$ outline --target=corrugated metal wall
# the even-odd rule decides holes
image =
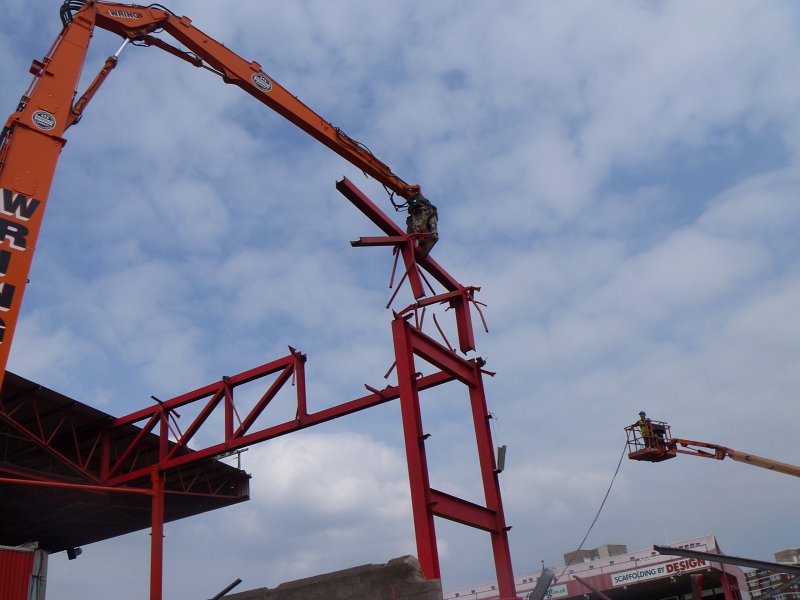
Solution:
[[[30,550],[0,548],[0,600],[29,600],[29,592],[34,556],[34,552]]]

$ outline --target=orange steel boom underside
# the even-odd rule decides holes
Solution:
[[[2,196],[0,223],[0,385],[6,366],[20,307],[58,158],[65,143],[64,132],[79,121],[86,106],[116,64],[120,52],[108,58],[100,72],[81,97],[77,97],[77,86],[94,29],[98,27],[118,34],[127,42],[157,47],[198,67],[203,67],[219,74],[224,82],[237,86],[278,113],[385,186],[392,193],[404,199],[410,208],[420,201],[427,203],[421,195],[419,186],[406,183],[364,146],[318,115],[264,72],[258,62],[246,60],[195,27],[190,19],[158,6],[143,7],[89,0],[84,2],[67,1],[61,11],[65,26],[43,61],[34,60],[30,70],[35,77],[0,135],[0,192]],[[152,35],[162,31],[169,34],[189,51],[179,49]],[[433,235],[426,248],[426,252],[435,240]]]

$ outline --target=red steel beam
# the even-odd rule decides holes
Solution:
[[[21,401],[15,409],[9,411],[6,406],[7,400],[0,398],[0,418],[44,451],[81,476],[99,483],[100,479],[86,469],[80,460],[76,462],[55,448],[46,437],[42,426],[39,405],[36,398],[20,397],[14,399]],[[22,407],[23,403],[30,403],[35,414],[38,432],[33,430],[17,420],[13,415]]]
[[[217,443],[177,456],[171,455],[157,464],[161,470],[168,470],[180,466],[207,460],[223,453],[240,449],[344,416],[397,399],[400,394],[398,386],[389,386],[382,390],[333,407],[309,414],[304,414],[306,404],[298,402],[298,418],[245,434],[237,436],[230,440]],[[126,473],[121,473],[108,479],[108,485],[122,485],[148,476],[153,465],[144,465]],[[446,383],[454,379],[453,375],[447,372],[437,372],[421,378],[417,381],[418,389],[426,389]],[[297,374],[298,396],[304,389],[304,379],[301,372]]]
[[[356,247],[383,246],[396,246],[407,241],[407,235],[398,235],[396,236],[370,237],[361,237],[356,241],[351,241],[351,246]]]
[[[495,515],[496,527],[490,534],[500,593],[501,598],[511,598],[515,593],[515,589],[510,550],[507,533],[510,528],[506,526],[495,459],[490,423],[491,416],[488,410],[482,378],[479,371],[476,383],[469,391],[474,430],[476,438],[481,476],[487,508]]]
[[[407,233],[401,228],[391,219],[374,203],[353,184],[348,178],[344,177],[341,181],[336,182],[336,188],[349,200],[369,219],[383,231],[388,236],[396,236],[403,239]]]
[[[434,514],[431,508],[431,493],[425,449],[426,436],[423,429],[419,403],[419,390],[414,362],[414,350],[410,328],[405,320],[396,318],[392,323],[393,336],[403,429],[406,453],[413,518],[418,558],[423,573],[427,579],[441,579],[434,519]]]
[[[223,382],[216,382],[190,392],[181,395],[153,406],[145,408],[125,416],[116,419],[110,427],[114,428],[141,421],[159,412],[161,406],[169,410],[176,409],[184,405],[195,401],[200,398],[207,397],[217,392]],[[230,377],[226,379],[230,385],[234,387],[282,370],[294,360],[294,355],[290,355]]]
[[[291,348],[290,355],[114,420],[96,439],[89,457],[100,447],[100,478],[88,472],[89,458],[84,463],[76,440],[80,466],[58,452],[56,457],[87,476],[108,484],[92,486],[55,482],[27,482],[31,485],[72,485],[92,491],[117,491],[121,493],[143,493],[152,495],[151,600],[161,600],[163,569],[164,472],[174,468],[202,461],[399,398],[404,432],[418,556],[426,578],[441,578],[434,522],[435,515],[488,531],[491,536],[500,597],[505,600],[516,598],[505,524],[482,380],[480,359],[466,360],[408,323],[409,308],[392,321],[398,384],[379,390],[366,386],[373,393],[315,413],[308,414],[304,370],[305,357]],[[455,380],[468,387],[486,506],[481,506],[430,488],[425,450],[425,438],[419,404],[421,391]],[[430,257],[417,258],[411,235],[405,233],[346,178],[336,187],[389,237],[365,239],[363,245],[394,245],[402,254],[417,303],[414,309],[445,301],[454,309],[461,352],[475,350],[470,308],[476,288],[462,286]],[[253,431],[256,421],[291,377],[296,388],[296,419]],[[279,374],[253,408],[240,420],[234,401],[235,387],[274,374]],[[187,446],[222,402],[224,414],[222,441],[194,451]],[[198,402],[206,402],[184,433],[177,429],[175,443],[169,442],[170,420],[178,408]],[[426,270],[448,291],[424,300],[418,266]],[[57,452],[49,446],[56,431],[45,433],[37,407],[35,411],[39,433],[22,428],[22,432],[50,451]],[[422,377],[415,366],[416,355],[440,370]],[[158,455],[142,443],[155,428],[158,423]],[[120,487],[150,475],[151,490]],[[130,426],[147,421],[130,442],[124,442],[122,435],[130,435]],[[9,411],[0,402],[0,416],[18,428]],[[234,415],[240,423],[234,430]],[[67,422],[62,418],[57,428]],[[117,456],[112,465],[112,453]]]
[[[167,455],[168,459],[175,455],[178,451],[186,447],[188,443],[199,430],[216,408],[223,397],[223,390],[219,389],[214,394],[183,434],[175,443],[172,449]]]
[[[417,274],[417,265],[426,271],[449,292],[459,292],[449,302],[455,313],[460,349],[465,353],[475,349],[475,343],[470,314],[469,299],[475,288],[465,288],[430,256],[420,257],[413,251],[413,243],[399,243],[395,246],[401,249],[415,299],[419,300],[424,294],[420,283],[414,281],[411,276]],[[336,188],[392,240],[410,237],[373,202],[346,177],[336,183]],[[356,245],[376,245],[378,238],[362,238],[369,243],[356,243]]]
[[[54,480],[40,479],[25,479],[0,477],[0,483],[25,486],[44,487],[58,488],[100,493],[116,493],[153,496],[153,489],[119,486],[109,486],[86,484],[78,484]],[[183,497],[213,498],[217,499],[220,498],[220,494],[170,490],[164,489],[164,495],[179,495]]]
[[[336,183],[336,188],[388,236],[406,236],[407,234],[374,203],[346,177]],[[451,292],[463,286],[431,257],[427,257],[418,259],[419,264],[427,271],[442,285]]]
[[[126,482],[132,480],[124,474],[120,472],[135,452],[139,450],[147,436],[153,429],[157,422],[161,422],[160,449],[160,465],[169,464],[179,450],[184,449],[223,398],[225,405],[225,439],[228,444],[233,437],[233,410],[231,390],[235,387],[281,371],[291,371],[295,363],[300,360],[299,354],[291,353],[290,355],[231,377],[224,377],[219,381],[141,410],[115,420],[110,429],[112,433],[121,427],[130,425],[145,419],[150,419],[132,442],[128,444],[113,466],[102,468],[107,478],[113,478],[118,484],[122,476]],[[183,435],[178,435],[175,445],[170,449],[168,443],[167,427],[170,411],[210,397],[210,399]],[[251,424],[257,417],[264,405],[260,402],[246,419]],[[144,475],[150,465],[146,465],[137,471]],[[279,381],[285,382],[288,377],[279,376]],[[228,449],[225,445],[221,451]]]
[[[404,264],[406,268],[405,273],[409,280],[414,298],[417,300],[425,296],[425,293],[417,264],[414,242],[415,237],[412,233],[399,236],[375,237],[361,237],[359,240],[351,242],[351,246],[356,247],[383,246],[394,246],[402,255]],[[398,286],[402,284],[402,280]]]
[[[12,478],[0,477],[0,483],[12,484],[26,486],[50,487],[54,488],[71,489],[95,492],[123,493],[147,495],[152,495],[152,490],[148,489],[125,487],[120,487],[97,485],[79,484],[50,480],[31,480]]]
[[[160,407],[156,407],[157,412],[153,414],[149,414],[149,421],[137,434],[132,443],[129,444],[122,454],[112,466],[102,469],[108,475],[105,477],[110,477],[122,467],[127,459],[133,455],[147,435],[151,433],[157,423],[160,421],[161,413]]]
[[[50,473],[44,473],[28,469],[16,467],[6,464],[0,464],[0,473],[11,475],[24,480],[43,481],[62,481],[62,479],[54,479]],[[64,481],[68,483],[70,481]]]
[[[238,429],[234,432],[233,437],[240,437],[246,433],[266,408],[269,403],[294,373],[294,369],[290,368],[286,368],[273,383],[264,395],[260,399],[248,415],[242,422]],[[298,397],[305,399],[305,393],[298,390]]]
[[[421,308],[429,305],[447,302],[454,311],[459,340],[459,346],[462,352],[466,353],[475,349],[475,342],[469,303],[474,302],[474,291],[480,291],[479,287],[470,286],[453,291],[441,293],[427,298],[417,299],[416,303],[403,310],[399,314],[404,314],[415,308]]]
[[[466,360],[440,344],[419,330],[408,326],[408,334],[412,337],[413,352],[442,370],[450,373],[461,382],[471,387],[476,385],[479,373],[479,369],[475,362]]]
[[[163,591],[163,548],[165,508],[164,499],[164,474],[155,466],[151,473],[152,491],[152,503],[151,518],[152,522],[151,539],[151,568],[150,591],[150,600],[161,600]]]
[[[482,381],[480,359],[467,361],[409,324],[407,320],[416,309],[435,303],[449,302],[455,316],[460,349],[464,354],[476,348],[470,308],[476,288],[463,286],[429,256],[418,259],[403,253],[407,273],[416,270],[417,263],[448,291],[424,300],[411,282],[416,304],[396,315],[392,325],[402,419],[418,557],[426,578],[439,578],[439,561],[433,516],[443,517],[490,532],[500,599],[513,599],[517,597],[505,522],[494,456],[494,451],[485,394]],[[425,436],[419,406],[419,391],[414,356],[419,356],[464,384],[468,387],[486,507],[431,489],[425,452]],[[407,235],[346,177],[336,184],[336,188],[386,234],[388,238],[367,238],[353,244],[358,246],[394,244],[399,250],[413,249],[413,245],[397,239]]]
[[[451,350],[439,344],[408,323],[405,317],[397,316],[392,324],[399,386],[401,390],[401,404],[418,553],[423,572],[427,578],[437,578],[439,571],[433,516],[442,517],[490,532],[500,599],[515,599],[516,593],[508,537],[502,504],[486,401],[479,364],[474,361],[466,361]],[[481,506],[432,489],[429,482],[424,441],[427,437],[423,432],[419,406],[419,391],[416,384],[414,356],[424,358],[466,385],[468,389],[486,506]]]
[[[485,507],[439,491],[431,488],[430,493],[430,504],[432,512],[436,516],[491,532],[497,530],[497,514]]]
[[[302,354],[302,360],[296,361],[294,366],[293,383],[297,388],[297,405],[296,418],[299,422],[307,417],[307,399],[305,383],[305,356]],[[295,350],[290,347],[290,349],[294,354]]]

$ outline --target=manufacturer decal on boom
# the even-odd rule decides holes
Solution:
[[[56,118],[50,113],[43,110],[36,110],[31,117],[32,121],[37,128],[44,130],[52,130],[56,124]]]
[[[258,73],[253,74],[251,79],[256,86],[263,91],[268,92],[272,89],[272,84],[268,76],[264,72],[259,71]]]
[[[0,204],[0,213],[11,216],[20,221],[28,221],[34,214],[40,205],[42,201],[5,189],[0,189],[2,193],[2,200]],[[0,217],[0,246],[7,242],[10,249],[17,251],[24,251],[28,248],[27,239],[30,230],[18,221]],[[0,247],[0,313],[11,309],[17,286],[4,281],[16,253]],[[6,329],[6,322],[0,316],[0,344],[2,344]]]
[[[138,19],[142,18],[142,14],[136,12],[119,10],[109,9],[110,16],[119,18],[132,19]]]

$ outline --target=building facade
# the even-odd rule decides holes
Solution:
[[[771,594],[774,600],[800,600],[800,582],[789,584],[792,576],[785,573],[779,573],[763,569],[756,569],[746,574],[747,586],[752,600],[757,600]],[[800,548],[790,548],[774,553],[775,561],[782,564],[793,565],[800,565]]]
[[[747,588],[744,572],[736,566],[702,560],[662,555],[651,549],[628,552],[625,545],[615,544],[586,551],[566,553],[565,558],[576,557],[573,563],[549,568],[557,575],[548,592],[548,599],[581,599],[593,595],[592,587],[614,600],[637,600],[654,598],[668,600],[691,600],[693,587],[700,590],[703,600],[742,600],[745,596]],[[494,583],[444,592],[443,600],[492,600],[499,597]],[[705,536],[669,544],[673,547],[722,554],[714,536]],[[524,597],[533,590],[542,573],[538,571],[515,578],[517,596]]]

